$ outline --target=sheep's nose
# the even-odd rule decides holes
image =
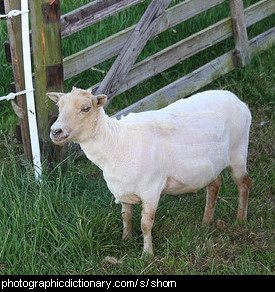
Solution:
[[[63,132],[61,128],[57,129],[52,129],[52,134],[53,136],[57,136],[61,134]]]

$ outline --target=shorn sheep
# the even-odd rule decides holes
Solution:
[[[157,207],[162,194],[178,194],[195,192],[205,186],[207,190],[206,203],[203,219],[203,224],[213,223],[215,206],[221,182],[220,173],[227,167],[231,168],[233,177],[238,186],[239,200],[237,218],[242,221],[246,221],[249,190],[251,181],[247,174],[246,168],[251,117],[248,107],[231,92],[219,90],[206,91],[178,101],[162,109],[158,110],[130,114],[120,120],[107,116],[103,108],[107,99],[106,95],[92,95],[90,91],[75,88],[69,93],[47,93],[49,97],[56,102],[59,108],[59,117],[51,128],[50,137],[55,144],[62,145],[71,141],[79,143],[86,156],[101,169],[109,189],[117,201],[122,204],[123,232],[122,239],[131,238],[131,219],[134,204],[142,203],[141,227],[144,239],[143,253],[153,254],[152,239],[151,232]]]

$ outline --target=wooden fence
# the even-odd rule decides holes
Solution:
[[[136,24],[80,51],[63,59],[62,50],[62,39],[72,34],[139,3],[145,0],[96,0],[64,15],[60,14],[60,1],[40,0],[30,0],[34,65],[35,91],[39,134],[41,140],[46,146],[49,142],[49,127],[56,117],[56,109],[54,105],[46,96],[46,91],[64,91],[64,81],[111,58],[117,57],[111,68],[101,83],[91,87],[93,92],[108,94],[108,103],[119,94],[137,85],[182,61],[234,35],[235,49],[226,53],[183,77],[115,114],[116,117],[134,111],[142,111],[161,107],[188,95],[237,67],[247,65],[252,57],[262,50],[266,49],[275,43],[275,27],[248,41],[247,32],[248,27],[275,13],[275,0],[262,0],[244,10],[243,0],[230,0],[231,17],[226,18],[168,47],[136,64],[136,60],[147,41],[158,34],[203,12],[228,0],[186,0],[168,9],[171,0],[152,0],[140,21]],[[21,45],[15,41],[21,36],[18,27],[15,22],[20,20],[13,19],[8,21],[11,56],[13,64],[16,90],[25,89],[22,80],[22,54]],[[12,9],[20,9],[20,0],[4,0],[6,13]],[[27,128],[23,118],[21,122],[26,156],[29,157]],[[24,108],[24,101],[19,105]]]

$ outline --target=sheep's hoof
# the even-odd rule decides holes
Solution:
[[[124,241],[130,239],[132,236],[132,232],[125,232],[124,234],[123,232],[122,239]]]
[[[247,222],[246,218],[237,217],[235,223],[235,225],[243,226],[246,225]]]
[[[215,218],[203,218],[202,225],[202,226],[206,227],[211,225],[212,223],[213,225],[214,219]]]
[[[153,260],[154,256],[153,252],[145,251],[143,251],[141,257],[142,260],[147,261],[149,262]]]

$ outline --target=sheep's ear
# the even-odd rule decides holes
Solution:
[[[102,94],[96,96],[95,97],[94,95],[92,101],[95,108],[103,107],[105,104],[107,100],[107,96]]]
[[[50,99],[56,103],[60,100],[61,97],[65,95],[65,93],[59,92],[48,92],[50,93],[46,93],[46,94]]]

